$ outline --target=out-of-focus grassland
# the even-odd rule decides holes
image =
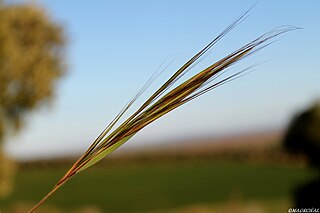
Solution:
[[[290,206],[290,200],[291,192],[297,184],[313,177],[315,173],[306,169],[287,166],[246,164],[233,162],[199,161],[194,161],[179,163],[175,162],[169,163],[154,163],[131,165],[121,165],[95,168],[86,173],[81,174],[70,182],[47,202],[47,206],[52,206],[53,212],[69,211],[73,209],[81,210],[86,209],[90,212],[197,212],[212,212],[212,209],[223,211],[227,208],[245,209],[255,209],[249,212],[270,212],[272,207],[277,207],[280,212],[286,211]],[[64,168],[45,168],[40,170],[30,169],[19,172],[16,179],[16,187],[13,195],[3,201],[2,205],[3,212],[17,212],[17,203],[29,206],[39,200],[50,188],[64,172]]]
[[[295,187],[317,176],[316,171],[310,170],[307,166],[304,158],[289,155],[281,149],[279,135],[269,134],[232,137],[213,143],[208,140],[182,143],[171,147],[166,146],[123,154],[112,156],[86,172],[80,174],[63,187],[39,209],[38,213],[62,213],[66,212],[79,213],[116,213],[120,212],[149,213],[197,213],[220,212],[242,212],[247,213],[274,212],[287,212],[288,208],[293,207],[292,200],[293,191]],[[0,203],[0,212],[19,213],[25,212],[44,196],[71,165],[74,160],[58,159],[44,161],[44,160],[20,164],[20,168],[16,177],[16,186],[12,195]]]

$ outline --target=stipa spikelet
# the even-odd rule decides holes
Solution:
[[[142,129],[159,118],[182,105],[222,85],[239,77],[247,72],[252,66],[223,78],[221,75],[225,70],[239,61],[264,48],[272,43],[272,39],[284,33],[297,29],[296,27],[288,26],[277,27],[269,32],[264,34],[247,44],[200,71],[193,76],[176,86],[175,85],[176,82],[207,55],[208,51],[222,38],[247,17],[248,10],[232,23],[227,28],[187,62],[179,69],[157,90],[130,116],[120,124],[118,124],[119,120],[146,89],[155,79],[159,73],[155,73],[143,87],[131,100],[95,140],[85,153],[79,158],[69,170],[54,187],[30,212],[34,212],[46,199],[71,178],[81,171],[82,171],[93,165],[112,152],[131,138]]]

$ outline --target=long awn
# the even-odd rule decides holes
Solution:
[[[33,213],[44,201],[75,175],[96,163],[119,147],[131,138],[142,129],[159,118],[186,103],[212,90],[245,74],[252,66],[223,78],[221,78],[221,74],[227,71],[230,66],[243,59],[264,48],[272,43],[272,39],[284,33],[294,30],[299,28],[291,26],[283,26],[275,28],[250,42],[242,47],[219,60],[178,85],[174,87],[175,83],[205,57],[207,56],[209,50],[223,37],[233,29],[241,22],[245,19],[250,9],[233,22],[206,46],[188,61],[179,69],[157,90],[130,116],[123,122],[120,125],[116,126],[122,117],[133,104],[150,85],[160,73],[155,73],[142,88],[129,102],[94,141],[88,149],[74,164],[46,196],[28,212]]]

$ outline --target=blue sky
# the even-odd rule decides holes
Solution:
[[[44,107],[29,116],[26,120],[26,127],[16,136],[8,138],[7,151],[17,158],[37,157],[64,154],[85,149],[106,125],[112,119],[162,62],[168,63],[171,59],[177,57],[151,90],[147,90],[147,96],[184,62],[191,57],[236,18],[256,2],[249,0],[237,1],[233,0],[219,1],[206,0],[192,1],[172,1],[167,0],[157,1],[84,1],[38,0],[37,2],[45,8],[52,19],[64,26],[68,40],[66,59],[68,66],[68,73],[58,84],[55,99],[49,107]],[[320,98],[320,62],[319,57],[320,41],[320,0],[283,0],[281,1],[259,1],[245,21],[229,34],[213,49],[212,53],[194,72],[211,63],[262,34],[280,25],[292,25],[303,28],[279,37],[277,42],[242,63],[236,65],[233,69],[235,71],[258,62],[269,61],[257,67],[255,71],[244,77],[207,94],[162,118],[146,128],[128,143],[127,147],[181,139],[189,137],[207,137],[244,131],[281,128],[285,127],[292,115]]]

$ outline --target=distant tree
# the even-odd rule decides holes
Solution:
[[[25,115],[37,108],[52,97],[56,81],[60,78],[64,71],[63,56],[62,52],[65,44],[62,29],[59,25],[53,23],[43,10],[33,4],[5,4],[0,0],[0,142],[2,142],[9,130],[18,130],[22,126]],[[0,146],[0,196],[5,195],[8,190],[8,182],[12,167],[5,159]],[[8,171],[3,168],[9,168]]]
[[[295,117],[293,119],[288,129],[284,140],[284,144],[287,150],[294,153],[301,153],[306,155],[309,159],[311,164],[319,168],[320,168],[320,102],[318,102],[310,108],[305,111],[300,113]]]
[[[34,5],[8,5],[2,4],[0,7],[0,140],[5,135],[7,127],[19,128],[24,116],[29,112],[35,109],[41,104],[49,99],[53,93],[55,83],[64,72],[64,66],[61,54],[65,43],[61,27],[51,21],[44,11]]]
[[[320,102],[316,102],[313,106],[306,110],[296,115],[293,119],[289,127],[285,136],[284,143],[287,150],[294,153],[301,153],[307,156],[310,161],[311,165],[315,166],[318,169],[320,169]],[[294,190],[294,199],[295,207],[300,208],[320,208],[320,202],[319,204],[320,196],[319,192],[320,188],[320,179],[319,174],[315,179],[300,185]]]

